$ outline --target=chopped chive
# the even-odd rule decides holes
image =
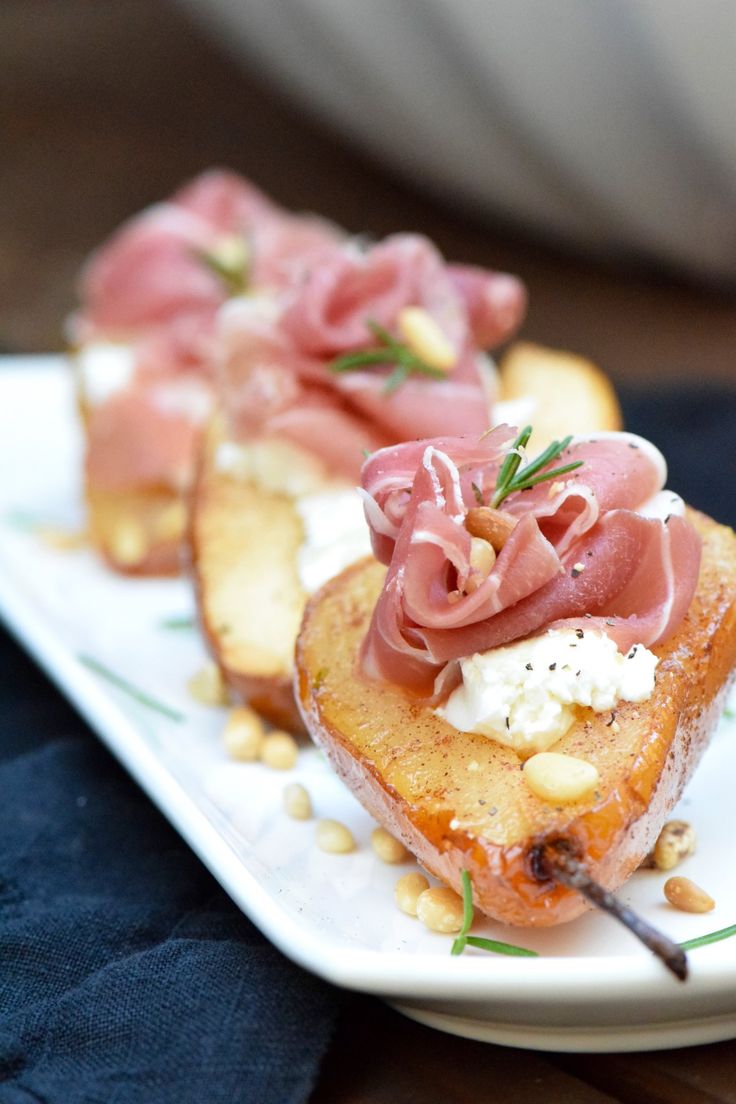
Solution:
[[[473,911],[472,884],[469,872],[463,868],[461,875],[463,906],[463,924],[451,947],[451,955],[458,955],[462,953],[466,946],[471,946],[494,953],[522,957],[539,957],[537,952],[526,948],[495,940],[472,936],[468,934],[473,922]]]
[[[176,630],[193,629],[196,625],[196,619],[191,616],[173,616],[160,621],[158,627],[162,629],[171,630]]]
[[[97,660],[80,653],[77,658],[81,664],[102,677],[140,703],[162,714],[175,722],[180,723],[185,719],[183,714],[140,689],[108,668]]]
[[[680,947],[685,950],[691,950],[703,946],[721,941],[736,935],[736,924],[730,926],[680,943]]]

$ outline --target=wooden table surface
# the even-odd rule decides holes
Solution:
[[[58,349],[62,342],[61,321],[73,302],[73,279],[85,254],[124,218],[210,164],[224,164],[245,172],[287,206],[318,210],[351,229],[381,234],[405,228],[427,232],[451,258],[483,262],[524,276],[532,303],[523,336],[591,356],[620,384],[667,387],[672,380],[734,382],[736,316],[733,293],[691,286],[661,274],[573,257],[501,225],[489,227],[402,184],[229,61],[176,8],[159,0],[4,0],[0,8],[0,134],[0,345],[18,351]],[[641,1055],[584,1055],[539,1054],[459,1040],[411,1023],[376,1001],[361,1000],[356,1007],[349,1002],[313,1097],[313,1104],[436,1104],[469,1104],[492,1099],[553,1104],[736,1102],[736,1043]]]

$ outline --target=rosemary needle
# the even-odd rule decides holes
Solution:
[[[521,467],[523,452],[532,434],[532,426],[526,426],[520,433],[509,450],[499,470],[495,490],[490,504],[492,508],[497,508],[504,500],[510,494],[528,489],[544,481],[550,480],[582,467],[583,461],[579,460],[548,471],[542,471],[546,466],[561,456],[572,440],[571,435],[560,441],[555,440],[532,461]]]
[[[383,389],[385,395],[393,394],[413,373],[439,379],[447,379],[447,372],[425,362],[406,345],[395,339],[388,331],[373,320],[367,320],[366,326],[379,343],[377,347],[368,348],[345,354],[334,359],[328,367],[337,374],[374,365],[384,365],[393,364],[395,367],[387,377]]]
[[[195,618],[191,616],[173,616],[164,619],[159,622],[159,628],[169,630],[176,630],[193,629],[196,624]]]
[[[458,955],[462,953],[466,946],[471,946],[494,953],[522,957],[539,957],[537,952],[523,947],[481,937],[472,936],[468,934],[473,922],[472,884],[469,872],[464,868],[461,873],[463,904],[463,924],[451,947],[451,955]]]
[[[162,714],[175,722],[180,723],[185,719],[183,714],[145,692],[117,674],[97,660],[81,653],[78,657],[79,662],[95,673],[99,675],[140,703]]]
[[[680,947],[685,950],[690,950],[727,939],[736,935],[736,924],[730,926],[680,943]]]

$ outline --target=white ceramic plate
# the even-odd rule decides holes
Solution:
[[[80,443],[70,382],[60,357],[3,359],[0,377],[0,610],[10,627],[184,837],[245,913],[288,955],[312,971],[340,985],[381,995],[411,1016],[448,1031],[510,1045],[561,1050],[636,1050],[700,1043],[736,1036],[736,939],[691,951],[691,976],[685,986],[675,981],[637,942],[606,917],[591,913],[560,929],[515,932],[493,923],[479,923],[473,931],[537,949],[537,959],[504,958],[475,951],[451,958],[451,938],[429,933],[393,905],[393,882],[414,864],[390,868],[376,859],[369,845],[372,822],[313,749],[302,749],[297,767],[288,774],[226,760],[219,738],[225,712],[199,706],[186,694],[185,681],[203,662],[203,649],[194,631],[162,628],[163,620],[192,612],[192,597],[184,580],[130,581],[110,574],[88,551],[57,552],[44,545],[27,521],[74,527],[82,521],[79,488]],[[662,901],[663,874],[641,871],[625,886],[621,897],[676,939],[689,938],[736,922],[736,870],[731,843],[736,836],[736,804],[732,794],[734,722],[724,720],[679,810],[698,827],[699,850],[682,868],[717,897],[717,909],[706,917],[677,913]],[[324,855],[313,844],[313,824],[291,821],[280,811],[284,783],[298,779],[309,787],[317,816],[334,816],[350,825],[360,847],[351,855]],[[136,702],[79,663],[87,654],[182,713],[180,724]]]

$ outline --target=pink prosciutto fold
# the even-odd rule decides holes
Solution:
[[[484,437],[412,442],[373,454],[363,466],[362,484],[375,555],[390,568],[362,650],[361,665],[367,676],[400,685],[424,697],[448,690],[452,682],[454,661],[554,626],[596,629],[611,636],[623,652],[637,642],[651,647],[671,635],[684,617],[696,587],[700,561],[700,539],[684,515],[680,498],[662,490],[667,473],[663,458],[651,444],[629,434],[612,434],[574,442],[550,468],[582,459],[584,465],[564,477],[509,496],[500,506],[509,534],[488,577],[468,587],[473,571],[470,561],[471,537],[464,523],[469,509],[491,499],[500,465],[517,431],[502,425]]]
[[[119,342],[131,346],[134,366],[133,375],[126,387],[88,410],[87,468],[89,485],[114,492],[155,485],[182,487],[190,480],[201,425],[209,409],[212,391],[211,375],[216,314],[231,292],[226,284],[202,259],[202,254],[216,250],[229,240],[242,239],[248,267],[248,287],[275,294],[299,277],[314,255],[336,245],[344,235],[336,227],[316,217],[292,214],[279,208],[249,182],[229,171],[213,170],[201,175],[165,202],[154,205],[124,224],[87,262],[80,279],[81,310],[70,321],[70,339],[78,347],[100,342]],[[198,392],[196,401],[188,401],[188,394]]]
[[[276,311],[257,302],[233,301],[221,315],[220,350],[224,398],[235,436],[279,435],[321,456],[335,473],[356,480],[364,453],[403,439],[436,436],[439,432],[480,434],[489,428],[495,381],[483,349],[509,337],[519,324],[526,306],[522,283],[506,274],[447,265],[430,241],[418,235],[400,234],[365,248],[352,241],[314,256],[309,271],[286,291]],[[337,374],[330,369],[336,358],[376,346],[375,324],[397,337],[398,314],[408,306],[420,307],[434,320],[455,352],[455,365],[442,380],[413,375],[390,394],[386,388],[391,362]]]

